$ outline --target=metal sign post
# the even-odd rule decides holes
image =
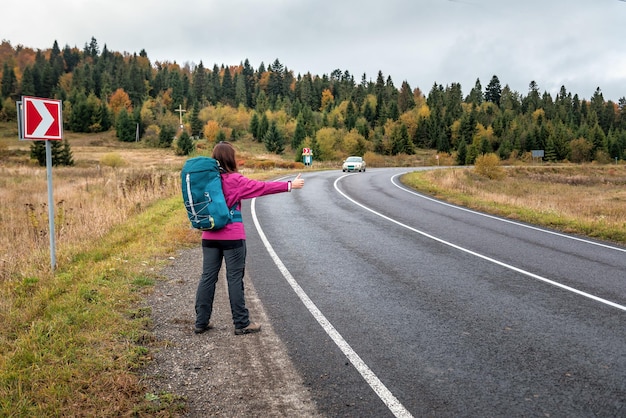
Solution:
[[[56,261],[55,228],[54,221],[55,217],[54,208],[53,189],[52,180],[52,162],[51,143],[50,139],[45,141],[46,147],[46,161],[47,171],[48,193],[48,212],[49,220],[50,254],[51,269],[54,270],[56,266]]]
[[[51,140],[62,140],[63,133],[62,124],[62,104],[60,100],[44,99],[24,96],[21,101],[16,102],[18,118],[18,132],[20,140],[44,140],[46,147],[46,156],[48,195],[49,232],[50,244],[50,257],[52,271],[56,266],[55,233],[54,218],[55,220],[52,178],[52,161]]]

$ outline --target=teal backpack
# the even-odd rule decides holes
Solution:
[[[201,156],[188,159],[181,170],[182,193],[184,204],[192,227],[202,230],[217,230],[222,228],[230,222],[242,222],[242,216],[240,211],[236,210],[236,203],[231,209],[227,206],[222,188],[219,162],[213,158]]]

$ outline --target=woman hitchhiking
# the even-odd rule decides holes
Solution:
[[[201,277],[197,289],[195,305],[196,317],[194,332],[200,334],[212,327],[209,323],[211,317],[216,285],[223,259],[225,261],[229,298],[236,335],[259,332],[261,328],[260,324],[250,322],[249,313],[245,305],[244,288],[244,277],[246,253],[246,239],[244,226],[242,222],[231,222],[218,231],[202,231],[203,268]],[[299,189],[304,186],[304,181],[299,174],[293,181],[277,182],[256,181],[245,177],[238,172],[234,147],[229,142],[220,142],[214,147],[212,157],[218,161],[222,171],[221,175],[223,191],[228,207],[237,205],[236,209],[241,210],[241,200]]]

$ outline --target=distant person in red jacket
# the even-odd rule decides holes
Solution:
[[[223,259],[226,264],[226,275],[232,316],[236,335],[258,332],[262,329],[260,324],[250,322],[249,313],[245,305],[244,288],[243,277],[244,279],[246,252],[246,237],[243,222],[231,222],[221,229],[216,231],[202,231],[203,269],[197,290],[195,306],[196,316],[194,332],[200,334],[210,328],[209,322],[211,317],[216,285]],[[300,174],[292,181],[277,182],[263,181],[258,181],[247,178],[238,172],[235,149],[229,142],[220,142],[214,147],[212,157],[218,161],[222,170],[222,186],[227,205],[232,208],[236,204],[236,209],[241,211],[241,200],[300,189],[304,186],[304,179],[300,178]]]

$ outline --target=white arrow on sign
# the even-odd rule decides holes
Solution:
[[[56,120],[54,118],[47,108],[44,101],[34,100],[31,102],[39,114],[42,118],[40,123],[31,135],[33,137],[45,137],[48,130]]]

